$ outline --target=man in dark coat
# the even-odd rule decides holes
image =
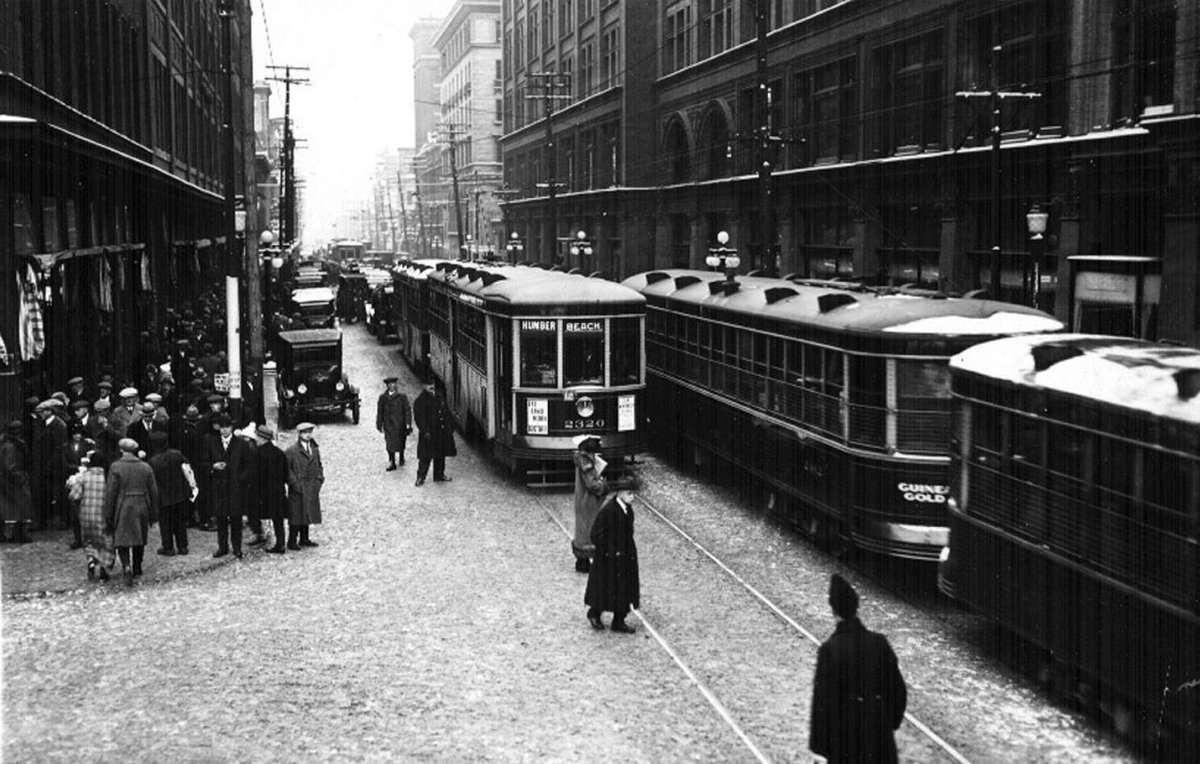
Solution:
[[[901,724],[906,707],[907,688],[898,668],[896,657],[885,637],[866,629],[857,617],[858,595],[846,580],[836,573],[831,578],[829,602],[838,621],[835,632],[819,649],[814,683],[809,746],[813,752],[826,758],[832,764],[851,762],[890,763],[899,761],[893,732]]]
[[[66,478],[64,452],[68,437],[68,426],[54,414],[54,406],[47,401],[41,401],[35,409],[42,422],[34,425],[31,458],[33,471],[33,497],[36,514],[35,521],[43,528],[48,528],[52,522],[60,522],[63,528],[69,527],[69,517],[66,511],[65,482]]]
[[[405,463],[404,454],[408,435],[412,433],[412,426],[410,404],[407,396],[399,390],[398,377],[392,376],[384,379],[387,389],[378,397],[376,427],[385,437],[385,446],[388,453],[388,465],[385,471],[393,471],[397,469],[397,454],[400,466]]]
[[[235,557],[242,558],[242,504],[243,492],[248,490],[251,476],[248,472],[250,462],[247,451],[249,447],[245,441],[233,433],[233,423],[228,414],[221,414],[215,421],[217,432],[207,436],[204,451],[203,467],[209,475],[210,500],[207,507],[210,515],[216,518],[216,525],[218,548],[213,556],[218,559],[229,553],[231,543]]]
[[[134,577],[142,575],[142,564],[149,526],[156,518],[159,507],[158,489],[152,468],[136,456],[137,444],[126,438],[118,442],[122,455],[110,468],[104,499],[104,512],[106,529],[113,533],[115,545],[123,566],[126,584],[132,585]]]
[[[274,554],[281,554],[285,552],[284,519],[288,516],[289,509],[287,493],[288,467],[287,455],[275,445],[275,432],[267,426],[258,426],[254,436],[258,445],[254,488],[257,492],[262,519],[271,521],[273,526],[275,541],[274,545],[264,551]]]
[[[189,522],[191,526],[208,531],[213,529],[208,520],[210,514],[206,511],[209,489],[208,471],[198,468],[204,459],[206,439],[205,433],[201,428],[201,419],[197,406],[189,405],[179,420],[171,420],[176,424],[173,434],[175,441],[174,446],[179,449],[194,469],[199,493],[192,505],[192,515]]]
[[[16,542],[32,541],[28,531],[33,518],[33,504],[29,488],[29,475],[27,469],[28,455],[20,439],[23,422],[13,419],[0,433],[0,518],[4,523],[4,538]]]
[[[154,473],[159,492],[159,499],[161,508],[160,529],[162,545],[157,554],[165,556],[184,555],[188,554],[187,524],[191,503],[197,492],[193,469],[182,452],[169,446],[167,433],[157,431],[150,434],[148,450],[150,454],[148,462]]]
[[[631,608],[640,607],[640,582],[636,547],[634,539],[634,514],[632,504],[634,492],[640,485],[636,476],[628,475],[610,483],[613,490],[604,501],[592,525],[590,539],[595,548],[594,557],[590,568],[584,601],[588,608],[588,620],[595,629],[604,629],[601,613],[608,610],[613,613],[611,629],[618,632],[634,633],[634,627],[624,622]]]
[[[418,447],[418,468],[416,486],[424,485],[431,460],[433,463],[433,480],[439,482],[447,482],[451,479],[445,475],[445,457],[457,455],[453,434],[453,420],[444,399],[438,392],[433,380],[427,380],[424,384],[422,393],[417,397],[412,406],[414,423],[419,430]]]
[[[141,417],[127,426],[124,436],[138,443],[139,450],[146,454],[150,454],[150,438],[153,433],[161,432],[166,436],[169,426],[167,422],[157,417],[157,408],[153,402],[146,402],[141,404],[140,411]]]

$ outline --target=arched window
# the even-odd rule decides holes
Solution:
[[[701,158],[701,172],[703,181],[728,176],[730,169],[731,134],[726,116],[719,108],[713,107],[704,116],[701,125],[698,154]]]
[[[681,183],[693,180],[691,153],[691,148],[686,131],[681,120],[673,117],[667,126],[664,139],[664,155],[668,176],[671,183]]]

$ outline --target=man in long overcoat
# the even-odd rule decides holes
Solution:
[[[409,400],[407,396],[399,390],[398,377],[392,376],[384,379],[386,390],[378,397],[376,427],[385,437],[385,445],[388,455],[388,465],[385,471],[393,471],[397,469],[397,454],[399,464],[404,465],[407,436],[412,433],[412,420]]]
[[[624,621],[631,608],[640,607],[640,582],[636,547],[634,539],[634,515],[632,501],[639,484],[636,476],[628,476],[612,483],[613,490],[603,503],[592,524],[590,539],[595,548],[586,589],[584,601],[588,608],[588,620],[595,629],[604,629],[601,612],[608,611],[613,613],[611,629],[618,632],[633,633],[635,628]]]
[[[813,690],[809,747],[815,753],[825,757],[832,764],[847,762],[891,763],[899,761],[893,732],[902,722],[907,700],[907,688],[898,668],[896,657],[885,637],[866,629],[857,617],[858,595],[846,580],[836,573],[831,578],[829,602],[838,621],[835,633],[819,647]]]
[[[33,505],[30,492],[27,455],[19,442],[23,422],[13,419],[0,433],[0,518],[4,523],[4,537],[12,541],[30,541],[29,528],[33,518]]]
[[[424,485],[431,460],[433,464],[433,480],[439,482],[447,482],[451,479],[445,475],[445,458],[457,454],[453,436],[453,420],[444,399],[438,392],[434,380],[426,380],[422,392],[413,403],[413,418],[419,433],[417,454],[418,460],[417,486]]]
[[[106,529],[113,533],[113,541],[123,566],[126,583],[131,585],[134,577],[142,575],[142,562],[150,524],[156,519],[159,508],[159,494],[152,468],[135,455],[138,445],[135,441],[125,438],[118,442],[122,456],[110,466],[104,501]]]
[[[227,413],[216,417],[217,432],[207,437],[204,450],[203,467],[209,475],[209,495],[208,512],[216,519],[218,548],[213,556],[218,558],[227,555],[231,544],[235,557],[242,558],[242,529],[243,495],[249,489],[250,473],[250,461],[247,442],[233,434],[233,422]]]
[[[324,481],[323,467],[318,444],[313,439],[314,425],[306,422],[297,425],[298,440],[285,451],[288,467],[289,537],[287,548],[296,551],[304,547],[315,547],[319,545],[309,539],[309,526],[322,522],[319,492]]]
[[[68,440],[68,427],[54,412],[54,408],[49,401],[41,401],[35,409],[42,422],[34,424],[31,457],[33,484],[33,499],[36,513],[35,522],[46,528],[57,522],[65,528],[69,523],[69,516],[66,510],[65,486],[66,470],[64,450]]]
[[[580,435],[575,440],[577,448],[573,455],[575,470],[574,503],[574,531],[572,541],[572,551],[576,560],[575,569],[579,572],[588,572],[594,549],[590,536],[593,523],[607,492],[607,482],[601,474],[604,462],[600,456],[600,439],[594,435]]]
[[[282,554],[285,550],[284,521],[289,515],[289,506],[287,494],[288,466],[287,455],[275,445],[275,432],[265,425],[256,427],[255,436],[258,446],[256,465],[256,475],[254,487],[257,492],[263,521],[269,519],[273,526],[275,541],[274,545],[264,551],[274,554]]]

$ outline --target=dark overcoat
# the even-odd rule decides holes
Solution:
[[[574,530],[572,542],[572,550],[577,558],[590,558],[595,552],[590,536],[592,527],[596,516],[607,492],[607,482],[598,471],[595,454],[577,449],[572,456],[576,468],[574,494]]]
[[[159,509],[159,494],[152,468],[133,454],[125,453],[111,465],[105,491],[104,510],[106,526],[113,531],[113,546],[144,546],[147,541],[149,525],[152,519],[157,517]]]
[[[288,478],[289,522],[299,525],[308,524],[319,524],[322,520],[319,492],[324,481],[323,468],[318,445],[315,441],[310,441],[311,455],[306,455],[299,441],[290,445],[285,452],[288,468]]]
[[[144,418],[140,418],[126,426],[125,437],[133,440],[138,443],[139,450],[149,453],[150,449],[150,435],[155,432],[160,432],[169,436],[169,426],[166,421],[152,418],[148,427]]]
[[[33,432],[32,455],[32,470],[35,481],[60,483],[66,479],[65,468],[64,449],[68,440],[68,429],[65,423],[55,415],[48,420],[35,422]]]
[[[33,516],[33,509],[29,478],[26,468],[24,451],[17,443],[4,439],[0,444],[0,520],[12,522],[32,520]]]
[[[206,436],[202,468],[209,477],[207,510],[210,517],[239,519],[244,511],[244,492],[249,488],[251,463],[248,444],[236,434],[231,437],[228,449],[223,448],[220,433]],[[225,470],[215,470],[214,465],[222,461],[226,463]]]
[[[623,505],[616,493],[612,493],[604,501],[592,524],[590,539],[595,548],[584,599],[586,605],[597,610],[623,614],[631,607],[640,607],[640,584],[636,545],[634,539],[634,513],[631,505]]]
[[[287,494],[288,462],[285,453],[272,443],[268,442],[258,447],[256,486],[259,496],[262,518],[271,520],[287,518],[289,514],[289,506]]]
[[[453,456],[457,455],[453,434],[454,428],[453,420],[445,401],[441,396],[422,391],[413,404],[413,418],[419,433],[417,455],[419,460]]]
[[[823,756],[832,764],[843,762],[891,763],[898,760],[893,731],[902,723],[907,701],[907,688],[898,668],[896,657],[885,636],[866,630],[858,617],[841,620],[833,634],[819,649],[813,691],[809,747],[813,752]]]
[[[411,432],[412,420],[410,403],[407,396],[402,391],[393,396],[386,391],[378,397],[376,426],[385,436],[386,448],[389,453],[396,452],[402,453],[405,449],[407,436]]]

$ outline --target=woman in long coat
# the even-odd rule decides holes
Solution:
[[[106,487],[106,481],[101,455],[92,450],[81,462],[84,469],[68,479],[68,490],[71,499],[78,502],[81,533],[88,562],[87,567],[89,581],[96,577],[97,572],[101,581],[109,579],[109,572],[115,563],[115,552],[112,534],[106,532],[104,506]]]
[[[589,561],[595,552],[590,537],[592,525],[607,492],[607,482],[601,473],[604,463],[600,456],[600,439],[593,435],[584,435],[576,438],[577,449],[572,456],[575,466],[574,509],[574,530],[572,542],[572,551],[576,559],[575,569],[579,572],[589,572]]]
[[[132,585],[134,577],[142,575],[142,562],[150,524],[157,516],[159,505],[158,490],[152,468],[135,455],[138,445],[133,439],[124,438],[118,443],[122,456],[111,465],[104,499],[106,525],[113,533],[113,540],[122,563],[126,584]]]
[[[297,426],[298,441],[285,450],[288,467],[289,533],[288,549],[297,550],[303,547],[314,547],[319,545],[309,539],[309,525],[321,523],[322,519],[319,492],[324,479],[322,462],[318,445],[312,438],[313,424],[303,423]]]
[[[614,482],[615,491],[606,498],[593,523],[590,537],[595,549],[586,589],[584,601],[588,608],[588,620],[595,629],[602,629],[601,612],[608,611],[613,612],[612,631],[633,633],[634,628],[624,622],[631,607],[640,607],[640,584],[636,545],[634,541],[634,516],[632,501],[638,482],[633,476]]]
[[[29,532],[33,517],[33,506],[30,488],[30,478],[27,469],[25,450],[16,440],[23,425],[20,421],[12,421],[5,430],[0,430],[0,514],[4,523],[5,536],[13,541],[24,540],[31,540]]]

